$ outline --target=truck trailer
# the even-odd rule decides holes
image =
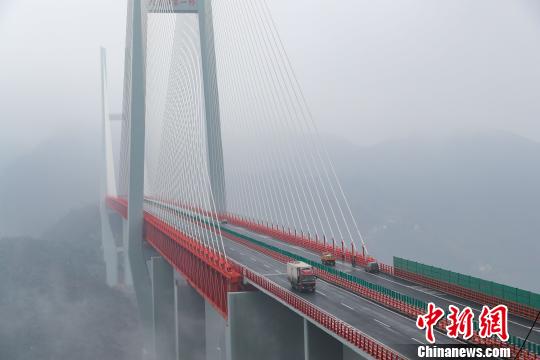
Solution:
[[[311,292],[315,292],[316,278],[313,268],[309,265],[303,262],[297,261],[287,262],[287,276],[292,288],[302,291]]]

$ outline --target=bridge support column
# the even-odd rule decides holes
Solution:
[[[227,336],[228,354],[227,360],[243,360],[304,359],[304,325],[301,317],[284,306],[261,292],[242,292],[240,293],[229,293],[228,298],[229,309],[228,316],[228,332]]]
[[[354,351],[350,348],[347,345],[343,344],[343,355],[342,359],[345,360],[355,360],[370,359],[370,357],[366,355],[367,356],[363,356]]]
[[[205,299],[178,274],[175,271],[174,278],[174,303],[176,346],[176,360],[206,360],[205,337],[205,327],[206,323],[205,316]]]
[[[174,283],[173,270],[170,264],[165,261],[162,257],[152,257],[150,260],[150,269],[152,288],[152,316],[153,338],[153,343],[156,360],[171,360],[175,359],[175,322],[172,314],[174,314]]]
[[[309,338],[309,325],[308,321],[304,318],[303,321],[304,341],[304,360],[308,360],[310,359]]]
[[[122,255],[122,260],[124,275],[124,281],[125,285],[129,287],[133,287],[133,279],[131,271],[131,266],[128,251],[129,244],[128,229],[128,220],[123,220],[122,223],[122,234],[123,238],[122,245],[123,250]]]
[[[116,195],[116,185],[114,181],[114,169],[112,163],[112,147],[110,133],[110,125],[109,110],[107,98],[108,94],[107,87],[106,49],[101,48],[101,77],[102,119],[102,173],[100,179],[100,202],[99,206],[101,225],[102,247],[106,269],[106,281],[108,286],[114,286],[118,285],[118,263],[116,246],[115,241],[109,221],[109,211],[107,207],[105,197],[109,194]]]
[[[126,238],[124,242],[129,260],[129,265],[144,335],[144,358],[152,360],[156,358],[153,349],[152,312],[152,295],[151,282],[143,249],[143,235],[144,171],[145,129],[146,98],[145,44],[144,32],[142,27],[146,22],[142,12],[142,0],[131,0],[128,12],[128,24],[131,24],[131,51],[131,61],[127,63],[131,76],[129,119],[128,164],[127,222],[124,234]]]
[[[227,360],[227,346],[226,342],[227,332],[227,322],[213,307],[209,302],[205,302],[205,328],[206,350],[206,360]]]
[[[304,337],[306,340],[305,346],[307,350],[305,360],[316,360],[339,359],[343,358],[343,349],[344,345],[339,341],[322,330],[304,318]]]
[[[117,250],[115,238],[109,220],[109,211],[104,204],[100,204],[101,235],[102,237],[102,247],[106,271],[106,282],[109,287],[117,286],[119,282],[119,273],[118,271],[119,267]]]

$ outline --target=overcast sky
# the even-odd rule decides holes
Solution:
[[[394,138],[418,134],[427,135],[461,131],[508,130],[540,142],[540,0],[342,0],[338,2],[326,0],[268,0],[286,47],[320,128],[359,144],[370,144]],[[112,111],[120,109],[125,23],[125,1],[97,0],[88,1],[66,0],[44,1],[28,0],[0,0],[0,110],[1,114],[0,151],[16,145],[20,147],[30,146],[65,129],[96,129],[99,125],[99,45],[108,47]]]

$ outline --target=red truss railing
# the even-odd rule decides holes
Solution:
[[[403,270],[394,267],[383,263],[379,263],[379,267],[381,271],[390,275],[398,277],[466,299],[474,301],[478,303],[492,306],[500,304],[504,304],[508,306],[509,311],[514,314],[531,320],[535,319],[538,311],[530,307],[520,304],[488,295],[456,285],[433,279]],[[335,254],[335,256],[344,260],[350,262],[353,257],[352,251],[348,249],[342,249],[341,245],[324,243],[296,234],[292,234],[282,229],[270,227],[266,225],[253,222],[232,214],[226,214],[221,216],[233,225],[244,227],[258,233],[264,234],[294,245],[318,252],[329,251]],[[364,265],[375,258],[362,256],[362,254],[354,254],[356,264]]]
[[[352,326],[326,312],[303,299],[266,278],[262,276],[244,268],[244,277],[248,279],[259,287],[271,293],[283,302],[315,321],[323,327],[336,334],[363,351],[378,359],[389,359],[396,360],[405,358],[392,350],[373,339],[367,336]]]
[[[117,197],[107,197],[106,199],[106,203],[109,208],[115,211],[121,215],[124,219],[127,219],[127,202],[125,199]]]
[[[425,311],[398,300],[394,299],[379,292],[369,289],[358,284],[340,277],[315,268],[316,275],[320,278],[380,304],[403,314],[411,318],[415,319],[420,315],[424,315]],[[223,235],[232,240],[284,263],[292,260],[286,256],[252,243],[248,241],[225,232]],[[503,342],[496,338],[485,339],[478,336],[478,332],[475,331],[473,337],[468,341],[474,344],[491,346],[496,347],[509,347],[514,358],[520,349],[515,346]],[[525,350],[520,352],[519,359],[528,360],[540,360],[540,357]],[[445,333],[448,324],[445,319],[436,324],[438,329]]]
[[[239,291],[241,287],[241,273],[221,254],[193,239],[181,231],[173,227],[149,213],[144,212],[144,237],[177,271],[183,275],[186,279],[206,300],[212,304],[223,317],[227,318],[227,293],[233,291]],[[117,198],[108,198],[107,202],[110,207],[117,211],[122,215],[127,213],[127,203],[125,199]]]
[[[187,281],[226,318],[227,314],[227,292],[240,290],[242,274],[251,274],[250,280],[267,290],[330,330],[378,359],[402,359],[399,355],[368,337],[358,330],[313,305],[280,286],[227,259],[154,216],[145,211],[145,238],[177,271],[184,275]],[[355,293],[414,318],[424,312],[413,306],[319,269],[315,269],[318,277],[347,289]],[[227,233],[222,234],[234,241],[284,263],[290,260],[287,256],[262,247]],[[127,216],[127,201],[121,198],[107,198],[107,204],[123,216]],[[482,339],[476,332],[470,342],[484,345],[501,347],[509,345],[496,339]],[[523,350],[518,358],[526,360],[540,360],[540,357]],[[381,263],[381,271],[392,274],[400,270]],[[444,332],[447,324],[443,319],[436,326]],[[514,346],[510,346],[514,358],[519,349]],[[198,224],[212,231],[217,229],[203,224]],[[232,223],[241,226],[246,226],[227,218]],[[252,230],[262,233],[253,226]],[[274,233],[264,233],[274,237]],[[372,258],[362,258],[366,262]],[[191,209],[200,213],[200,209]],[[295,243],[302,246],[302,243]]]
[[[348,262],[364,266],[369,262],[375,260],[373,257],[364,255],[360,252],[350,249],[339,239],[339,242],[326,239],[320,239],[316,240],[306,236],[308,234],[299,234],[289,230],[281,229],[277,226],[273,227],[251,221],[233,214],[228,213],[220,216],[221,219],[225,219],[230,223],[234,225],[243,227],[258,233],[270,236],[290,244],[297,245],[313,251],[321,253],[324,251],[332,252],[336,257]]]
[[[361,296],[372,300],[385,306],[414,318],[419,315],[423,315],[424,311],[408,304],[402,301],[397,300],[374,290],[364,287],[358,284],[327,272],[320,269],[314,268],[316,276],[328,282],[339,286]],[[247,247],[257,251],[275,259],[283,263],[294,260],[284,255],[257,245],[228,233],[224,233],[223,235],[228,238]]]

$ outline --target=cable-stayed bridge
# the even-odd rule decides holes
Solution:
[[[146,356],[150,359],[304,359],[415,358],[418,343],[426,343],[423,333],[414,325],[417,316],[425,313],[428,301],[446,308],[451,304],[472,306],[478,315],[482,303],[495,305],[500,299],[433,282],[381,263],[379,275],[364,271],[365,266],[376,259],[370,254],[306,102],[266,2],[243,0],[218,1],[202,0],[131,0],[128,4],[123,107],[119,122],[108,114],[106,58],[102,50],[104,175],[102,179],[103,199],[101,206],[104,251],[109,285],[133,286],[145,332]],[[534,330],[523,345],[536,309],[508,302],[511,315],[509,326],[511,338],[506,344],[496,338],[482,339],[476,331],[469,343],[510,347],[513,355],[528,359],[538,358],[540,331]],[[292,291],[286,275],[286,262],[297,259],[312,265],[318,278],[315,293],[307,294]],[[441,320],[436,338],[438,344],[463,344],[465,340],[448,338],[443,332],[446,324]],[[320,254],[326,250],[338,258],[335,268],[320,263]]]

